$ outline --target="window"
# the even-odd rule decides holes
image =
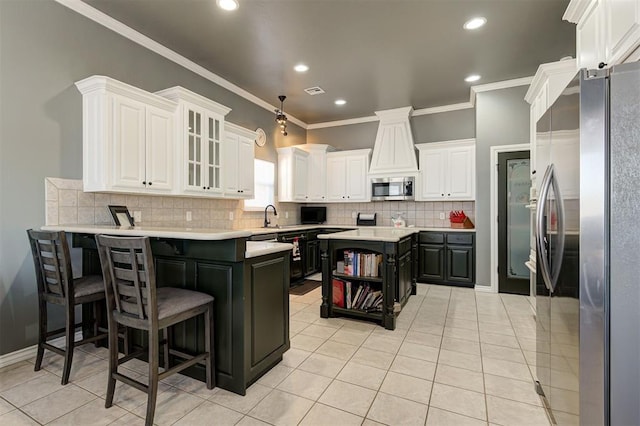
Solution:
[[[254,161],[254,186],[255,198],[250,200],[245,200],[244,205],[244,210],[263,210],[268,204],[274,204],[275,195],[275,167],[274,163],[262,160],[256,159]]]

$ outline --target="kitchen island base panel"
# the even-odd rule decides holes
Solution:
[[[214,325],[216,372],[216,386],[244,396],[248,387],[282,360],[282,355],[290,348],[289,333],[289,262],[290,250],[244,259],[246,238],[212,241],[151,238],[151,245],[155,263],[158,287],[169,286],[188,289],[212,295],[215,299]],[[172,345],[188,354],[204,350],[204,340],[201,332],[204,326],[201,318],[195,318],[173,328],[171,333]],[[100,271],[94,237],[90,234],[73,234],[74,247],[83,248],[83,274]],[[204,381],[204,366],[199,364],[182,371],[186,375]],[[130,333],[133,345],[141,347],[146,340],[143,332]],[[171,358],[171,364],[178,360]]]

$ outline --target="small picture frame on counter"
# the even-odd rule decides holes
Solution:
[[[114,222],[115,226],[131,227],[135,227],[134,221],[129,212],[126,206],[121,206],[109,205],[108,207]]]

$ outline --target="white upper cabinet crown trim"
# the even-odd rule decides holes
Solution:
[[[236,124],[224,121],[224,127],[225,131],[229,131],[234,133],[240,136],[253,140],[255,140],[257,136],[257,132],[247,129]]]
[[[541,64],[538,69],[525,96],[525,100],[530,104],[534,104],[533,103],[540,92],[550,79],[557,75],[569,75],[577,73],[577,61],[573,59],[566,60],[549,63]]]
[[[169,111],[174,112],[177,106],[176,102],[174,102],[161,96],[154,94],[106,76],[94,75],[74,83],[83,96],[95,92],[99,92],[103,93],[108,92],[125,96],[128,98]]]
[[[176,102],[180,100],[186,101],[218,114],[226,116],[232,109],[202,96],[180,86],[176,86],[156,92],[155,94]]]

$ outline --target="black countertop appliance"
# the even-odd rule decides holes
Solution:
[[[326,207],[320,206],[301,206],[301,224],[322,224],[326,222]]]

